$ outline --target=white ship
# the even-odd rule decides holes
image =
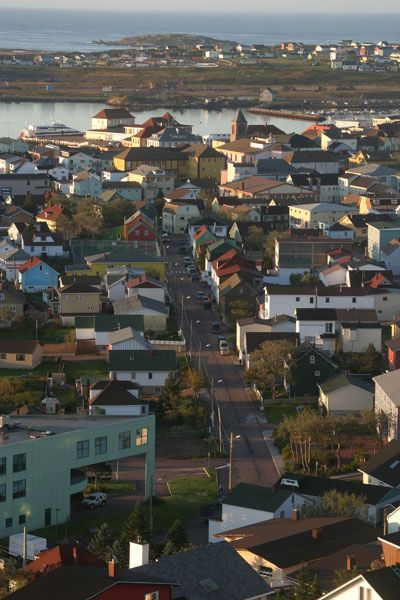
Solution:
[[[47,138],[54,138],[68,136],[80,136],[84,134],[80,131],[75,129],[67,126],[64,124],[54,121],[48,125],[33,125],[27,124],[26,128],[22,130],[19,136],[22,139]]]

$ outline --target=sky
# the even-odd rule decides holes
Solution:
[[[194,6],[194,12],[205,11],[259,12],[265,13],[272,12],[309,12],[318,13],[325,12],[330,13],[337,12],[357,13],[360,8],[360,3],[353,0],[338,0],[334,3],[327,2],[323,3],[319,0],[287,0],[282,4],[270,3],[271,8],[268,8],[268,3],[264,0],[220,0],[203,0],[195,6],[186,0],[153,0],[147,7],[142,1],[134,0],[112,0],[112,10],[178,11],[191,12]],[[362,12],[379,12],[400,13],[400,0],[382,0],[377,4],[376,0],[364,0],[362,4]],[[110,6],[109,0],[69,0],[67,4],[62,6],[63,9],[108,10]],[[33,8],[33,3],[29,0],[0,0],[0,7],[18,8]],[[34,7],[38,9],[49,8],[54,8],[56,4],[53,0],[35,0]]]

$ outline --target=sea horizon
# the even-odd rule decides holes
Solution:
[[[295,13],[263,12],[252,13],[238,12],[229,13],[216,11],[210,12],[201,11],[189,12],[143,10],[117,11],[102,10],[96,11],[53,8],[49,9],[21,8],[1,8],[0,31],[0,48],[11,50],[15,49],[58,51],[76,51],[85,52],[102,50],[102,46],[95,44],[94,40],[116,41],[129,36],[159,34],[193,34],[246,43],[259,43],[274,46],[285,41],[299,41],[307,44],[322,43],[337,43],[344,39],[375,43],[383,39],[395,43],[400,41],[400,13],[383,14],[379,13],[351,13],[341,14],[324,12],[320,13],[310,12]]]

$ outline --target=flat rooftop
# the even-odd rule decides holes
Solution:
[[[110,425],[125,421],[129,422],[142,417],[130,416],[114,416],[64,415],[60,416],[50,415],[35,415],[19,416],[7,418],[6,424],[0,431],[0,448],[3,446],[23,442],[31,439],[32,441],[42,437],[49,437],[78,430],[87,429],[92,429],[97,426]]]

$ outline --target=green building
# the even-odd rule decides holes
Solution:
[[[75,494],[81,494],[87,486],[87,478],[82,467],[102,462],[108,462],[132,456],[145,455],[145,467],[146,497],[151,496],[154,476],[155,432],[155,415],[139,417],[117,417],[77,415],[65,416],[34,416],[0,417],[0,538],[22,531],[24,525],[30,531],[47,526],[65,522],[70,518],[71,504]]]

